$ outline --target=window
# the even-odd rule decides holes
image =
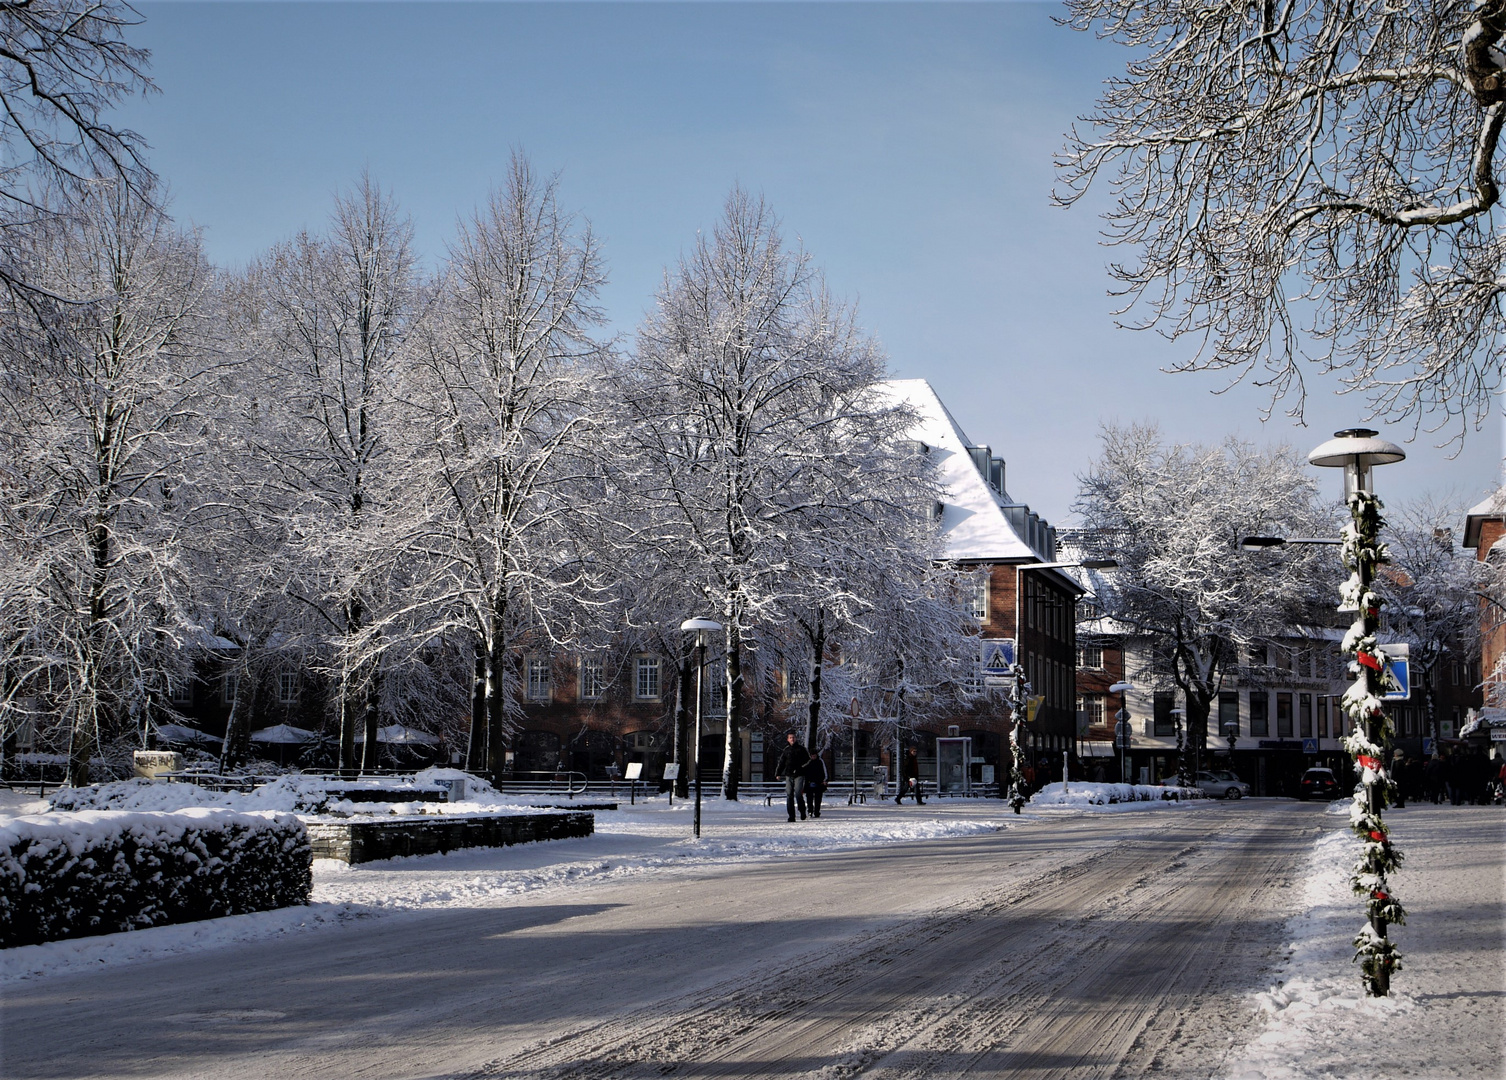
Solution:
[[[973,619],[981,623],[987,621],[989,616],[989,576],[987,571],[982,571],[974,581],[971,602],[971,615]]]
[[[1104,701],[1102,695],[1083,695],[1078,698],[1078,713],[1085,714],[1087,725],[1094,727],[1102,727],[1104,723]]]
[[[1225,737],[1232,732],[1237,737],[1239,730],[1239,698],[1237,692],[1226,692],[1219,693],[1218,706],[1218,715],[1219,735]]]
[[[1171,714],[1174,707],[1174,695],[1170,692],[1158,691],[1154,693],[1153,704],[1153,732],[1155,736],[1166,737],[1175,735],[1175,717]]]
[[[223,704],[232,705],[236,699],[238,688],[238,676],[233,673],[227,673],[222,677],[221,688],[221,699]]]
[[[600,700],[603,696],[603,662],[600,657],[588,656],[580,658],[579,677],[580,675],[579,696],[582,701]]]
[[[550,672],[549,658],[529,656],[525,662],[525,695],[528,700],[540,702],[547,701],[551,698]]]
[[[1299,697],[1299,711],[1298,715],[1299,729],[1299,736],[1304,739],[1314,737],[1313,728],[1312,694],[1302,693]]]
[[[1099,670],[1103,668],[1103,650],[1100,644],[1081,644],[1078,651],[1078,664],[1079,668]]]
[[[1329,738],[1328,705],[1328,696],[1319,696],[1317,700],[1317,738]]]
[[[1277,693],[1277,737],[1282,739],[1291,738],[1293,734],[1292,693]]]
[[[1249,648],[1249,661],[1250,665],[1256,667],[1265,666],[1267,662],[1267,646],[1263,643],[1254,643]]]
[[[298,676],[296,671],[281,671],[278,676],[278,701],[283,704],[291,704],[297,702],[298,692]]]
[[[1269,698],[1265,692],[1256,692],[1251,694],[1250,703],[1250,736],[1255,737],[1269,737]]]
[[[175,704],[191,704],[193,699],[193,691],[191,679],[174,676],[168,680],[168,692],[169,700]]]
[[[661,658],[641,656],[635,659],[635,673],[634,694],[635,700],[659,700],[661,696]]]

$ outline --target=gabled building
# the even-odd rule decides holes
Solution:
[[[947,559],[977,575],[972,611],[981,628],[978,682],[983,698],[973,713],[948,726],[973,736],[975,759],[1002,776],[1003,747],[1013,721],[1006,703],[1007,690],[983,669],[983,654],[1003,644],[1025,670],[1033,694],[1043,699],[1024,739],[1037,764],[1038,781],[1060,767],[1061,753],[1073,749],[1077,734],[1076,683],[1076,601],[1084,589],[1059,565],[1056,529],[1008,491],[1005,460],[969,438],[927,381],[897,379],[888,384],[892,393],[911,407],[920,419],[911,436],[934,464],[945,493],[937,511]]]

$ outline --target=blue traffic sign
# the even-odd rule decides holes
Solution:
[[[1382,700],[1406,700],[1410,698],[1409,648],[1406,644],[1380,646],[1386,658],[1385,667],[1381,674]]]

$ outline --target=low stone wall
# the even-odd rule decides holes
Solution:
[[[588,812],[568,811],[557,813],[399,816],[388,819],[338,822],[312,822],[307,825],[314,857],[338,859],[352,864],[401,856],[432,854],[467,848],[496,847],[539,841],[589,836],[594,832],[594,815]]]

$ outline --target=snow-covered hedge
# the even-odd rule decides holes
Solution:
[[[87,811],[18,817],[0,825],[0,948],[239,914],[307,903],[312,886],[310,841],[304,825],[291,814],[250,814],[209,808],[162,812]]]
[[[1065,791],[1061,783],[1047,784],[1029,800],[1032,806],[1055,805],[1101,806],[1144,802],[1181,801],[1205,798],[1200,789],[1165,785],[1136,785],[1116,783],[1100,783],[1073,781]]]

